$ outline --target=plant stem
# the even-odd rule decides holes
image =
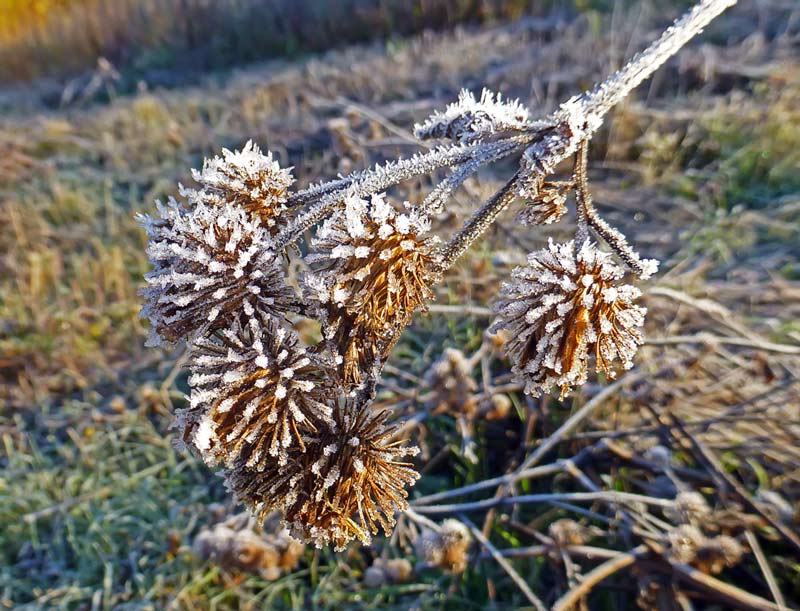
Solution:
[[[680,18],[644,51],[634,57],[627,65],[591,90],[566,102],[543,123],[559,126],[540,135],[525,152],[521,163],[523,172],[533,185],[536,178],[543,179],[554,172],[557,165],[575,152],[582,141],[587,140],[599,128],[610,109],[626,97],[633,89],[650,76],[668,59],[679,51],[691,38],[700,33],[707,24],[727,8],[735,4],[737,0],[703,0]],[[511,201],[512,183],[508,183],[477,212],[442,250],[442,270],[448,269],[491,225]],[[600,225],[599,231],[610,231],[614,229]]]

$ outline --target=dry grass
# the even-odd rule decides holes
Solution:
[[[145,238],[131,217],[170,192],[204,156],[252,137],[295,168],[302,183],[411,150],[405,127],[467,86],[498,89],[544,111],[616,66],[628,50],[634,19],[573,21],[529,20],[495,29],[413,39],[382,50],[353,48],[283,68],[252,69],[231,76],[226,84],[138,94],[84,111],[13,113],[0,120],[0,435],[0,604],[17,609],[483,608],[491,601],[512,609],[529,602],[485,545],[473,544],[468,571],[455,576],[415,560],[411,536],[425,520],[465,512],[512,569],[548,607],[565,595],[590,609],[630,609],[638,596],[702,608],[748,608],[742,591],[791,608],[800,607],[798,519],[779,499],[795,509],[800,501],[800,354],[800,236],[798,31],[791,29],[793,5],[774,0],[759,8],[744,3],[709,31],[707,39],[727,46],[692,47],[616,115],[593,152],[595,201],[611,220],[628,231],[642,253],[667,261],[648,296],[648,342],[635,369],[604,394],[605,381],[589,385],[569,403],[524,398],[485,330],[485,308],[512,265],[560,227],[522,233],[510,218],[454,270],[437,297],[437,307],[409,328],[387,369],[379,402],[410,418],[406,428],[424,449],[415,505],[393,539],[338,555],[308,550],[297,568],[274,580],[200,559],[191,552],[196,534],[235,508],[216,505],[228,498],[220,482],[195,459],[173,450],[168,411],[183,403],[184,380],[173,370],[175,356],[143,351],[145,332],[137,318]],[[736,537],[746,550],[742,560],[716,574],[708,562],[678,563],[666,546],[675,525],[669,506],[677,488],[698,491],[711,507],[707,528]],[[447,346],[462,350],[473,386],[451,401],[433,370]],[[444,228],[460,227],[464,212],[494,190],[500,179],[483,174],[460,191],[440,220]],[[368,570],[399,556],[416,561],[413,575],[377,578]],[[528,467],[501,504],[496,494],[527,461]],[[419,202],[428,185],[408,184],[401,195]],[[653,13],[642,15],[632,47],[644,38]],[[423,496],[472,485],[470,489],[420,501]]]
[[[522,0],[489,0],[478,3],[467,0],[411,2],[392,0],[353,0],[331,3],[320,0],[278,0],[267,2],[252,0],[80,0],[3,0],[0,4],[0,81],[13,82],[46,76],[59,78],[97,67],[111,77],[105,61],[142,71],[154,71],[177,67],[185,71],[221,68],[235,63],[322,50],[348,43],[416,32],[426,28],[439,28],[460,22],[515,18],[531,7]]]

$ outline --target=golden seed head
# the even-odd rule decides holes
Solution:
[[[382,195],[373,195],[369,202],[353,196],[347,198],[345,208],[324,223],[313,243],[315,250],[307,259],[317,270],[306,277],[307,295],[317,303],[325,337],[340,363],[340,372],[346,387],[358,386],[377,360],[382,360],[387,356],[401,332],[410,321],[413,312],[434,296],[430,288],[435,279],[435,240],[425,236],[427,223],[413,214],[398,214]]]
[[[193,444],[208,463],[230,465],[238,461],[258,471],[276,462],[283,465],[288,459],[287,448],[293,445],[303,446],[303,436],[317,431],[319,426],[333,426],[332,409],[327,405],[331,396],[331,377],[317,357],[303,347],[296,332],[269,315],[255,313],[251,318],[243,315],[233,321],[231,327],[209,338],[197,339],[192,345],[189,407],[178,412],[184,440]]]
[[[436,413],[444,413],[449,412],[455,415],[465,414],[471,417],[475,415],[478,407],[478,398],[476,394],[478,387],[470,371],[470,365],[462,351],[448,347],[425,375],[425,381],[431,388],[433,392],[427,406]]]
[[[674,505],[665,509],[665,516],[675,524],[701,524],[708,518],[711,513],[711,509],[702,494],[694,491],[682,491],[676,495]]]
[[[666,550],[668,557],[671,561],[683,564],[687,564],[694,561],[699,549],[706,543],[707,539],[697,527],[685,524],[670,530],[667,534],[668,549]]]
[[[293,535],[318,547],[332,542],[339,552],[354,538],[368,544],[381,526],[388,536],[395,522],[395,513],[407,508],[406,487],[413,484],[419,477],[412,464],[404,459],[417,453],[417,448],[401,446],[401,441],[393,440],[394,428],[386,425],[388,412],[373,412],[370,406],[349,397],[340,401],[334,409],[335,425],[304,437],[304,451],[297,445],[288,448],[288,460],[285,466],[257,472],[241,463],[233,466],[228,474],[228,485],[235,495],[260,516],[276,508],[283,512],[286,523]]]
[[[525,393],[539,395],[556,386],[561,387],[562,398],[573,386],[586,382],[590,349],[595,358],[596,370],[614,378],[613,361],[619,360],[623,368],[631,368],[632,359],[642,341],[641,329],[647,310],[633,303],[641,294],[635,287],[619,283],[624,271],[611,261],[611,257],[587,242],[576,252],[573,242],[558,244],[551,241],[548,247],[529,255],[527,265],[515,268],[511,282],[504,284],[496,308],[499,317],[492,330],[504,329],[510,334],[505,350],[513,364],[513,371],[525,384]]]
[[[285,203],[288,191],[294,180],[290,169],[282,169],[269,151],[265,156],[256,144],[249,140],[240,152],[223,149],[222,155],[205,160],[202,171],[192,170],[193,177],[201,186],[200,190],[183,189],[190,202],[201,201],[211,206],[234,205],[244,208],[251,217],[256,217],[271,235],[275,235],[279,228],[279,218],[286,210]]]

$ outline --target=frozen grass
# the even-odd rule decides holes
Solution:
[[[409,40],[383,50],[353,48],[284,68],[253,69],[231,75],[223,89],[213,83],[169,92],[142,93],[84,111],[12,113],[0,120],[0,433],[0,604],[17,609],[483,608],[491,601],[512,609],[527,602],[504,571],[477,545],[468,571],[456,577],[421,565],[406,583],[367,587],[362,576],[376,555],[404,556],[416,561],[408,540],[414,524],[404,518],[395,540],[338,555],[308,550],[298,569],[272,581],[203,561],[190,553],[193,539],[227,497],[219,480],[195,459],[173,449],[168,411],[183,401],[184,379],[172,375],[175,356],[144,350],[137,292],[145,266],[144,236],[132,216],[170,192],[204,156],[253,137],[295,168],[303,183],[410,150],[406,126],[454,97],[460,87],[492,87],[543,110],[606,73],[628,53],[633,21],[618,17],[613,28],[604,20],[592,30],[586,18],[570,24],[530,20],[495,29]],[[630,382],[623,381],[575,430],[556,438],[540,464],[576,455],[584,481],[562,470],[518,481],[517,494],[583,492],[585,485],[669,499],[674,485],[646,450],[657,443],[670,448],[677,477],[735,523],[746,523],[760,542],[787,607],[800,607],[800,553],[762,512],[797,534],[797,519],[760,500],[755,510],[745,500],[771,489],[796,507],[800,496],[800,355],[800,187],[797,181],[800,144],[798,31],[781,28],[791,22],[792,4],[775,1],[760,9],[765,17],[754,32],[756,8],[744,3],[708,33],[726,47],[693,47],[618,113],[595,149],[595,199],[611,220],[625,228],[635,222],[638,250],[668,262],[649,296],[648,345]],[[593,384],[569,403],[527,400],[509,380],[508,366],[484,338],[484,311],[505,272],[522,253],[560,231],[520,232],[510,217],[451,273],[433,312],[410,327],[389,366],[379,400],[415,419],[407,428],[424,450],[416,498],[512,473],[529,454],[598,393]],[[569,507],[542,502],[498,508],[486,518],[486,535],[548,606],[570,587],[562,551],[586,574],[601,561],[588,561],[584,549],[556,550],[550,525],[566,516],[596,530],[586,544],[607,553],[628,552],[634,545],[606,520],[618,521],[619,506],[581,504],[589,517]],[[596,586],[589,609],[632,608],[642,574],[675,577],[698,608],[723,599],[677,573],[656,554]],[[442,394],[441,384],[429,372],[447,346],[464,351],[476,387],[466,395],[472,408]],[[744,562],[714,578],[774,601],[767,575],[750,553]],[[456,229],[470,206],[497,187],[493,176],[467,181],[440,221]],[[496,486],[432,503],[450,504],[493,497]],[[645,40],[653,12],[643,15],[630,46]],[[426,185],[410,184],[402,195],[421,201]],[[486,512],[468,514],[480,528]]]

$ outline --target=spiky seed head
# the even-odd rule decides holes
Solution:
[[[498,317],[492,330],[506,329],[510,337],[506,345],[506,351],[513,364],[513,372],[524,382],[526,394],[540,395],[554,386],[560,386],[562,397],[574,386],[586,382],[590,348],[596,361],[596,369],[614,378],[613,362],[618,359],[625,369],[632,367],[632,359],[642,342],[641,330],[647,310],[633,303],[641,294],[635,287],[620,283],[624,271],[611,261],[611,256],[600,251],[588,241],[576,252],[573,241],[561,244],[550,241],[548,247],[529,255],[527,265],[516,268],[512,273],[512,281],[503,285],[500,298],[495,307]]]
[[[684,524],[668,531],[666,537],[668,545],[666,552],[668,559],[673,562],[684,564],[688,564],[695,560],[698,550],[707,542],[706,538],[698,528],[692,525]]]
[[[711,515],[711,510],[703,495],[695,491],[682,491],[677,494],[673,505],[665,509],[665,516],[675,524],[702,524]]]
[[[448,347],[425,375],[425,381],[432,391],[432,396],[426,405],[435,413],[451,412],[455,415],[465,414],[473,418],[478,407],[477,384],[472,376],[470,364],[462,351]]]
[[[552,224],[559,221],[567,211],[566,203],[568,194],[571,188],[570,183],[545,181],[541,177],[524,174],[520,175],[517,187],[517,194],[525,200],[525,204],[516,217],[520,223],[526,225]],[[536,186],[531,186],[532,181]]]
[[[280,316],[297,308],[296,294],[285,283],[283,270],[274,252],[270,250],[271,240],[257,219],[250,219],[244,209],[231,205],[211,206],[201,203],[188,210],[171,198],[166,205],[158,203],[158,218],[143,215],[139,217],[147,232],[149,239],[147,252],[154,268],[144,276],[148,285],[141,291],[146,301],[140,316],[149,318],[151,325],[150,345],[157,345],[162,341],[170,343],[192,338],[198,331],[210,332],[227,327],[240,310],[251,316],[256,310]]]
[[[590,535],[589,530],[585,526],[574,520],[566,518],[562,518],[551,523],[548,528],[548,533],[558,547],[565,547],[575,545],[585,545]]]
[[[288,459],[287,448],[295,444],[302,449],[304,436],[317,431],[319,427],[333,426],[332,411],[328,404],[332,377],[321,360],[302,346],[298,334],[271,316],[257,312],[250,317],[243,314],[236,318],[229,329],[218,331],[213,337],[197,339],[192,345],[189,406],[178,412],[178,421],[185,441],[194,445],[209,465],[221,463],[229,466],[238,462],[258,471],[275,464],[285,464]]]
[[[417,448],[404,446],[394,438],[395,429],[387,424],[388,412],[374,412],[369,405],[350,396],[338,402],[334,410],[335,427],[323,429],[304,438],[305,451],[297,444],[288,449],[289,462],[283,467],[256,471],[243,464],[234,465],[227,476],[227,483],[232,492],[259,516],[278,508],[284,513],[286,522],[293,535],[318,547],[332,543],[339,552],[354,538],[368,544],[381,526],[388,536],[395,523],[395,513],[408,508],[406,487],[414,484],[419,476],[407,458],[416,454]]]
[[[245,513],[234,515],[224,521],[201,529],[192,545],[193,551],[200,557],[213,559],[215,564],[233,573],[242,572],[258,573],[267,580],[274,581],[284,573],[294,569],[305,548],[302,544],[293,539],[277,520],[268,517],[262,528],[258,526],[252,518]]]
[[[287,193],[294,181],[290,168],[282,168],[269,151],[265,156],[254,142],[248,141],[241,150],[233,151],[223,148],[222,155],[205,160],[202,171],[192,170],[193,177],[202,187],[198,190],[184,189],[184,193],[192,204],[201,201],[209,205],[220,205],[233,204],[244,208],[250,215],[258,218],[270,234],[274,235],[279,230],[279,218],[286,210]]]
[[[436,240],[425,236],[429,226],[424,219],[412,213],[398,214],[382,194],[376,194],[368,201],[353,195],[346,198],[345,207],[321,226],[312,244],[315,250],[306,258],[316,271],[307,274],[305,281],[308,296],[317,306],[325,337],[340,363],[340,372],[346,387],[358,386],[376,361],[384,359],[417,308],[424,307],[426,301],[434,297],[430,287],[435,280]]]
[[[468,552],[472,537],[468,527],[456,519],[448,519],[443,521],[438,531],[426,528],[415,541],[415,552],[420,559],[431,566],[443,569],[452,573],[461,573],[466,569],[468,562]]]
[[[437,111],[424,122],[414,126],[414,133],[417,138],[424,139],[444,138],[462,142],[471,142],[493,134],[511,131],[522,131],[530,126],[529,111],[516,100],[503,100],[501,95],[484,89],[479,100],[475,98],[471,92],[462,90],[457,101],[447,106],[444,112]]]
[[[719,535],[706,539],[703,544],[698,548],[694,562],[695,566],[705,573],[710,574],[718,574],[726,568],[733,567],[740,563],[745,553],[745,549],[737,539],[727,535]]]

